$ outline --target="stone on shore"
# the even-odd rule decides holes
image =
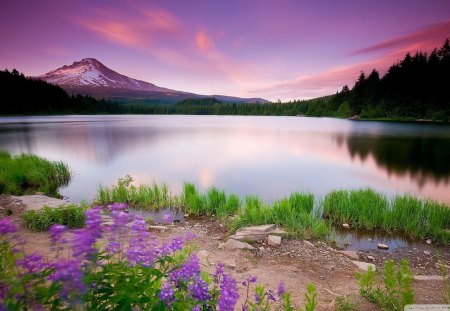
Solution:
[[[343,226],[342,227],[346,229],[350,229],[350,225],[346,223],[345,223],[341,225]]]
[[[166,226],[158,225],[152,225],[148,227],[149,231],[150,229],[153,230],[164,231],[170,229]]]
[[[14,199],[18,202],[23,206],[25,210],[39,210],[47,206],[51,208],[56,208],[62,205],[67,205],[69,202],[66,200],[59,199],[39,194],[40,195],[10,196],[14,201]]]
[[[364,271],[368,271],[369,267],[372,267],[372,271],[376,271],[376,266],[374,264],[370,263],[363,262],[359,261],[352,261],[353,265],[354,264],[360,269]]]
[[[227,240],[223,246],[223,248],[231,250],[236,249],[243,249],[254,250],[255,248],[251,245],[245,242],[242,242],[231,238]]]
[[[280,236],[270,235],[268,237],[268,245],[271,246],[279,246],[281,243],[281,238]]]
[[[356,260],[360,259],[359,258],[359,256],[357,252],[355,251],[339,251],[337,252],[346,256],[351,259]]]
[[[379,243],[377,246],[378,248],[386,250],[389,249],[389,246],[385,244]]]
[[[275,224],[269,224],[265,225],[253,226],[243,228],[239,230],[232,236],[230,238],[240,241],[258,241],[267,238],[273,232],[277,234],[281,234],[285,232],[281,229],[277,229]]]

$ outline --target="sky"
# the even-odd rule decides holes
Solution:
[[[16,68],[28,76],[36,76],[87,57],[96,58],[108,67],[122,74],[172,89],[210,95],[217,94],[245,97],[259,97],[274,101],[312,98],[335,93],[347,83],[351,88],[361,71],[369,72],[375,68],[383,75],[389,66],[403,58],[406,52],[430,51],[435,47],[440,47],[450,34],[450,0],[376,0],[319,0],[315,1],[289,0],[166,0],[156,1],[42,0],[38,1],[2,0],[0,12],[0,70]]]

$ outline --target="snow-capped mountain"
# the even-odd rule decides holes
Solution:
[[[196,98],[207,97],[206,95],[202,95],[174,90],[157,86],[151,83],[131,78],[118,73],[102,64],[102,63],[94,58],[85,58],[80,61],[75,62],[71,65],[66,65],[43,75],[35,77],[60,86],[70,94],[79,94],[88,95],[99,98],[104,98],[128,102],[174,102],[188,98]],[[227,102],[265,102],[265,99],[255,98],[244,98],[216,95],[210,95]]]

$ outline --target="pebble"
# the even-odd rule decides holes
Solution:
[[[385,244],[379,243],[377,246],[378,248],[387,250],[388,248],[389,250],[389,246]]]
[[[426,244],[430,245],[432,242],[430,239],[427,239],[426,242]]]
[[[346,229],[350,229],[350,225],[346,223],[345,223],[341,225],[343,226],[342,227]]]
[[[375,258],[373,256],[369,255],[368,254],[367,259],[374,261],[375,261]]]
[[[316,246],[312,243],[306,240],[304,240],[304,243],[309,246],[311,247],[315,247]]]
[[[432,254],[428,251],[423,251],[424,254],[428,256]]]

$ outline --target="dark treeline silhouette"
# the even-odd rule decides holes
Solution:
[[[440,49],[434,49],[429,56],[422,52],[416,52],[413,56],[409,53],[400,61],[390,67],[385,75],[381,78],[375,69],[367,76],[362,72],[351,90],[346,86],[337,94],[333,97],[332,104],[333,109],[331,112],[339,116],[346,117],[357,115],[363,118],[403,118],[407,117],[417,119],[449,120],[450,114],[450,47],[448,38]]]
[[[443,121],[449,121],[450,115],[450,46],[448,38],[440,49],[434,49],[430,55],[419,51],[412,56],[409,52],[402,60],[391,66],[382,79],[375,69],[367,76],[363,71],[352,88],[345,86],[337,94],[313,99],[259,104],[255,103],[225,103],[213,97],[189,99],[173,104],[162,103],[156,104],[122,104],[80,95],[70,96],[63,89],[40,80],[26,78],[15,69],[11,72],[7,71],[0,71],[0,84],[2,101],[0,105],[0,114],[158,114],[239,115],[283,115],[326,116],[346,118],[354,116],[361,118],[414,120],[419,119],[427,119]]]
[[[88,96],[83,96],[79,95],[73,96],[68,95],[61,87],[47,83],[45,81],[27,78],[15,69],[10,72],[8,70],[0,71],[0,114],[12,115],[21,114],[29,115],[42,114],[86,114],[109,113],[124,113],[129,112],[127,108],[119,104],[103,100],[98,100]]]

